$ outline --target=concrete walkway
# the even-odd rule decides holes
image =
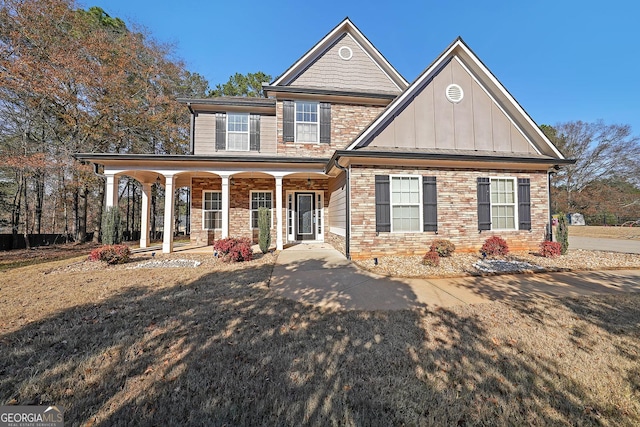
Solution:
[[[306,303],[330,308],[354,310],[393,310],[423,307],[449,307],[458,305],[484,303],[503,299],[530,298],[535,295],[574,296],[631,292],[640,292],[640,270],[564,273],[527,274],[447,279],[405,279],[384,277],[360,270],[329,244],[299,244],[286,249],[280,253],[272,275],[271,288],[285,297]]]
[[[597,250],[615,252],[640,254],[640,240],[614,239],[600,238],[569,236],[569,248],[574,249]]]

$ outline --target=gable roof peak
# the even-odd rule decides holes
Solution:
[[[328,50],[333,44],[337,40],[345,34],[349,34],[352,37],[362,46],[375,62],[402,91],[409,86],[409,82],[400,74],[347,16],[318,42],[292,65],[286,71],[271,82],[269,86],[287,86],[294,80],[311,64]]]

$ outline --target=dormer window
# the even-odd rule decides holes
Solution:
[[[318,102],[296,101],[295,104],[295,133],[296,131],[295,141],[298,142],[317,143],[319,139],[319,125]]]
[[[227,150],[232,151],[249,151],[249,114],[245,113],[227,113]]]

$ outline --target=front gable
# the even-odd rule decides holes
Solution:
[[[473,152],[541,156],[563,159],[562,155],[544,135],[533,121],[507,91],[459,38],[429,67],[415,81],[402,95],[392,102],[383,114],[349,146],[349,150],[365,148],[382,151],[392,149],[421,150],[446,150],[450,152]]]
[[[407,87],[408,83],[358,29],[351,21],[347,18],[336,27],[269,86],[288,86],[294,88],[309,88],[348,92],[379,93],[399,94]]]

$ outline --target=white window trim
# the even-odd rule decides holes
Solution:
[[[320,144],[320,103],[315,101],[306,101],[302,100],[300,101],[294,101],[294,140],[296,143],[307,144]],[[315,104],[317,107],[317,120],[315,123],[316,125],[316,142],[310,141],[298,141],[297,123],[306,123],[310,124],[315,122],[309,122],[304,121],[298,122],[297,117],[297,103],[302,103]]]
[[[423,216],[423,192],[422,177],[421,175],[405,174],[396,174],[394,175],[389,175],[389,190],[390,212],[391,229],[391,233],[405,234],[410,233],[417,233],[422,232]],[[419,200],[418,204],[419,212],[419,229],[415,231],[397,231],[394,229],[393,210],[394,205],[393,201],[393,178],[402,178],[405,177],[418,178],[418,182]],[[407,204],[396,204],[396,206],[405,205]]]
[[[226,116],[225,125],[226,126],[225,133],[225,145],[226,151],[246,152],[250,151],[251,141],[250,142],[251,134],[250,136],[251,129],[251,125],[250,120],[249,113],[235,112],[225,112]],[[230,132],[229,129],[229,115],[238,115],[247,116],[247,132],[241,132],[236,131]],[[238,134],[244,134],[246,133],[247,137],[247,149],[243,150],[233,149],[234,150],[229,149],[229,133]]]
[[[275,210],[274,203],[274,192],[271,190],[250,190],[249,205],[249,230],[255,230],[259,228],[253,228],[252,223],[252,217],[251,212],[253,211],[252,206],[253,193],[271,193],[271,202],[272,206],[270,210],[271,210],[271,224],[270,229],[273,229],[274,223],[274,214]]]
[[[221,230],[221,228],[206,228],[205,225],[205,213],[209,211],[210,211],[214,212],[219,210],[213,210],[205,209],[205,194],[208,193],[216,193],[220,194],[220,198],[222,199],[222,192],[218,190],[203,190],[202,193],[202,229],[205,230]],[[222,215],[222,205],[219,211]]]
[[[490,207],[491,231],[518,231],[519,220],[518,213],[518,185],[517,178],[512,176],[496,176],[494,177],[490,177],[490,185],[489,189]],[[491,186],[494,180],[509,180],[513,181],[514,185],[514,204],[513,202],[514,210],[514,228],[494,228],[493,219],[493,212],[494,204],[492,200]],[[495,205],[504,206],[508,206],[513,204],[505,203],[498,203]]]

